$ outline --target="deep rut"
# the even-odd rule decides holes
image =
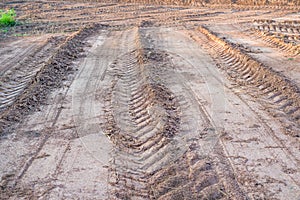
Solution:
[[[117,59],[110,68],[107,73],[112,79],[112,84],[108,92],[106,116],[107,123],[105,129],[107,134],[116,145],[113,155],[114,158],[111,164],[110,183],[113,187],[112,191],[112,195],[121,199],[127,199],[133,196],[143,198],[148,198],[151,194],[151,190],[147,181],[149,174],[159,170],[160,166],[155,165],[156,162],[161,162],[167,164],[171,155],[167,151],[173,148],[170,140],[174,134],[178,133],[178,126],[180,122],[177,103],[174,95],[165,87],[159,83],[151,82],[145,68],[142,49],[139,47],[138,32],[136,29],[136,33],[135,49]]]
[[[201,143],[198,136],[191,134],[189,123],[184,110],[189,110],[187,104],[193,104],[182,94],[175,94],[162,79],[168,74],[163,75],[162,68],[170,70],[174,67],[168,58],[168,54],[155,49],[144,48],[140,36],[139,29],[135,29],[135,39],[130,47],[130,51],[116,59],[107,71],[106,78],[112,83],[105,89],[105,122],[103,126],[104,131],[114,144],[111,163],[109,180],[110,188],[110,199],[195,199],[204,198],[213,199],[242,198],[234,195],[226,186],[226,177],[219,178],[221,174],[226,176],[224,170],[227,162],[211,158],[212,154],[222,153],[219,148],[209,155],[201,153]],[[202,136],[209,135],[210,129],[205,127],[201,132]]]

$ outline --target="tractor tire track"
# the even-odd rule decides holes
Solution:
[[[239,166],[239,161],[236,161],[233,155],[237,152],[242,152],[242,146],[237,146],[233,147],[232,143],[226,139],[227,132],[235,132],[234,130],[239,130],[237,125],[233,130],[227,121],[227,114],[222,114],[222,112],[229,113],[235,113],[232,117],[240,115],[238,113],[248,112],[252,113],[253,117],[260,125],[262,127],[257,137],[263,145],[267,147],[274,146],[280,147],[280,150],[275,152],[269,151],[267,154],[275,160],[279,160],[284,165],[292,164],[294,169],[298,170],[299,156],[294,145],[288,147],[285,146],[287,137],[281,137],[280,133],[287,133],[283,130],[278,133],[274,131],[273,124],[266,123],[266,115],[256,111],[257,106],[248,104],[241,96],[225,83],[217,72],[206,63],[202,58],[206,56],[201,54],[202,45],[197,47],[188,43],[188,38],[192,38],[188,30],[186,34],[184,30],[183,32],[187,35],[181,34],[187,38],[185,39],[179,35],[181,31],[169,35],[169,29],[161,32],[165,35],[160,35],[159,31],[153,34],[153,30],[149,28],[148,32],[155,35],[148,40],[154,40],[159,47],[177,53],[171,53],[174,64],[178,69],[178,73],[183,74],[185,75],[176,77],[176,81],[181,80],[186,87],[186,91],[192,91],[191,96],[199,101],[194,103],[195,105],[202,105],[205,101],[200,97],[206,92],[201,89],[197,90],[201,85],[196,86],[195,81],[202,83],[201,76],[206,77],[204,83],[208,84],[208,89],[212,92],[210,95],[211,101],[217,104],[222,103],[217,101],[217,99],[223,100],[224,107],[215,114],[211,110],[211,108],[204,112],[208,117],[206,121],[211,121],[218,137],[220,137],[220,143],[225,154],[229,159],[227,166],[231,167],[226,171],[230,172],[232,167],[232,175],[222,176],[228,178],[225,182],[229,183],[230,187],[225,191],[239,191],[239,189],[230,189],[235,185],[234,180],[238,180],[237,185],[242,188],[249,197],[256,195],[257,191],[256,189],[245,187],[244,182],[244,177],[247,179],[258,175],[246,172],[241,173]],[[238,99],[245,105],[241,106],[243,110],[239,110],[239,106],[233,105],[238,111],[226,111],[226,104],[231,104],[231,101],[224,103],[229,99]],[[299,187],[299,178],[294,179],[292,175],[285,174],[284,170],[279,172],[282,176],[287,176],[289,180],[295,187]],[[223,86],[227,95],[223,96],[218,94],[223,92],[221,91],[215,92],[214,87],[217,87],[219,91],[222,87],[218,86],[219,85]],[[251,156],[256,155],[260,152],[253,152],[253,155],[249,154],[244,155],[245,159],[251,160]],[[186,71],[197,74],[198,79],[192,78]],[[241,134],[237,132],[236,138],[248,136]],[[182,41],[185,43],[167,43],[170,41]],[[171,76],[167,78],[163,78],[163,80],[171,80]],[[252,133],[252,137],[256,137],[257,133]],[[216,154],[213,158],[219,158]],[[266,192],[267,196],[272,194],[270,193]],[[234,138],[236,135],[229,134]],[[243,129],[247,132],[247,128],[243,128]],[[235,178],[230,180],[230,176]],[[189,75],[186,79],[185,74]],[[212,126],[208,126],[209,130]],[[183,45],[185,44],[189,44],[188,46]],[[217,162],[222,164],[222,161]],[[250,146],[249,149],[254,148]],[[291,142],[286,145],[292,144]],[[259,180],[260,178],[255,179]]]
[[[229,44],[217,37],[206,29],[202,27],[199,30],[208,38],[206,42],[210,47],[215,58],[220,59],[220,68],[225,71],[230,79],[242,85],[250,87],[253,92],[251,95],[259,98],[263,97],[263,101],[267,103],[272,107],[285,113],[285,114],[296,127],[300,125],[300,106],[299,89],[289,81],[281,76],[277,73],[257,61],[250,56],[243,53],[237,49],[230,46]],[[297,135],[296,131],[293,135]]]
[[[193,93],[189,93],[190,89],[181,82],[177,83],[182,89],[181,95],[172,92],[166,82],[161,80],[168,80],[169,73],[176,77],[172,62],[168,61],[168,54],[155,49],[143,48],[143,38],[137,29],[135,43],[132,51],[120,56],[114,63],[107,72],[107,78],[110,78],[111,86],[106,89],[105,97],[106,103],[106,122],[104,127],[105,133],[115,145],[112,155],[109,180],[111,187],[111,199],[188,199],[209,198],[220,199],[232,197],[238,199],[243,199],[243,194],[235,186],[234,179],[230,178],[227,161],[222,158],[222,148],[216,144],[212,154],[208,155],[204,152],[198,151],[202,148],[212,148],[209,141],[199,141],[198,130],[204,138],[215,137],[211,122],[201,107],[193,112],[193,105],[198,105]],[[188,119],[190,112],[195,113],[197,121],[192,122]],[[196,130],[192,131],[189,125],[196,126]],[[161,71],[162,66],[167,72]],[[196,116],[201,116],[202,120]]]
[[[5,65],[7,69],[11,70],[7,73],[4,71],[0,79],[0,110],[3,110],[9,106],[14,103],[14,102],[18,97],[26,88],[30,83],[37,73],[50,58],[55,51],[60,48],[59,43],[63,43],[63,38],[53,38],[48,40],[45,44],[36,49],[35,50],[35,46],[29,47],[31,49],[26,49],[25,52],[21,52],[19,56],[20,56],[20,60],[14,60]]]

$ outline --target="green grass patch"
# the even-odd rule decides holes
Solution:
[[[28,34],[24,33],[16,33],[18,34],[13,34],[13,36],[17,37],[21,37],[30,36]]]
[[[16,19],[15,21],[16,14],[14,10],[15,9],[11,9],[6,11],[0,10],[0,27],[5,27],[14,26],[16,23]]]
[[[9,30],[6,28],[2,28],[4,29],[0,29],[0,33],[7,33]]]

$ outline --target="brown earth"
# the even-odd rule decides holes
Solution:
[[[3,9],[16,8],[18,25],[0,30],[0,199],[204,199],[300,199],[300,90],[300,8],[291,3],[278,8],[284,1],[263,6],[237,1],[225,8],[212,1],[188,1],[181,5],[157,5],[155,1],[145,4],[66,1],[3,1],[0,5]],[[173,4],[177,1],[164,2]]]

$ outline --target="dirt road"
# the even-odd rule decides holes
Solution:
[[[145,6],[133,4],[117,4],[50,2],[40,2],[34,5],[29,3],[10,3],[21,13],[20,20],[30,16],[32,22],[9,31],[1,42],[0,59],[1,67],[0,98],[1,102],[0,175],[0,199],[7,199],[300,199],[300,148],[299,139],[300,133],[299,60],[299,20],[292,20],[297,8],[277,10],[265,7],[256,10],[183,7],[179,6]],[[14,37],[10,31],[24,31],[31,36]],[[271,23],[275,31],[265,28],[267,23]]]

